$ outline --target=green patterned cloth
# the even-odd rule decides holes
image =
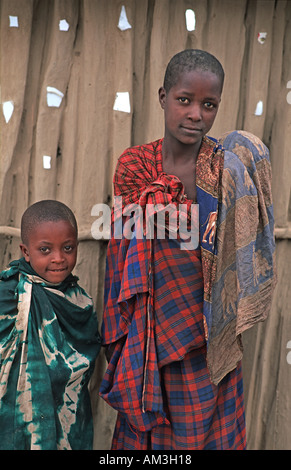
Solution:
[[[91,449],[93,442],[93,426],[88,384],[101,343],[98,331],[97,319],[92,300],[78,284],[78,278],[72,275],[60,284],[54,286],[38,276],[23,258],[13,262],[0,275],[0,450],[25,450],[29,449],[42,450],[64,450]]]

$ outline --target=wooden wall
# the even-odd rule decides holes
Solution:
[[[291,449],[291,400],[290,395],[291,371],[291,324],[290,318],[291,204],[290,190],[291,174],[291,2],[285,0],[17,0],[1,0],[0,13],[1,108],[0,113],[0,250],[1,270],[13,258],[18,257],[19,231],[21,215],[28,205],[40,199],[55,198],[69,205],[77,216],[81,239],[76,271],[83,286],[93,295],[101,322],[106,241],[92,239],[91,226],[96,217],[90,214],[96,203],[111,204],[112,175],[117,158],[126,147],[151,141],[163,135],[163,114],[158,102],[158,89],[162,84],[165,67],[172,55],[185,48],[203,48],[216,55],[225,68],[226,78],[223,99],[212,133],[216,137],[231,129],[245,129],[259,136],[270,147],[273,172],[273,193],[275,210],[279,283],[276,290],[270,319],[246,335],[244,365],[249,448]],[[109,449],[111,433],[114,426],[114,413],[97,398],[98,387],[105,368],[104,356],[100,355],[92,385],[96,428],[95,449]],[[114,110],[116,93],[129,92],[130,112]],[[47,87],[54,87],[64,95],[58,108],[47,105]],[[186,8],[195,11],[196,26],[194,31],[187,31],[185,20]],[[122,6],[125,7],[129,28],[122,31],[118,26]],[[59,29],[59,21],[65,19],[70,28],[65,32]],[[262,115],[254,114],[260,100],[263,104]],[[5,113],[12,101],[14,111],[10,117]],[[50,168],[44,168],[44,155],[49,158]]]

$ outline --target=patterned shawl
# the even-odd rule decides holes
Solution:
[[[276,282],[274,224],[271,188],[271,168],[268,149],[257,137],[245,131],[234,131],[226,134],[219,140],[225,149],[222,183],[221,200],[218,207],[216,244],[217,243],[216,277],[211,290],[211,308],[206,303],[204,311],[208,327],[208,362],[213,382],[218,383],[235,365],[242,357],[241,333],[260,321],[264,321],[269,314],[273,292]]]
[[[37,449],[41,450],[70,449],[91,449],[93,442],[93,426],[88,384],[101,343],[98,331],[96,314],[93,309],[92,300],[77,283],[78,278],[72,275],[60,284],[54,285],[37,276],[28,263],[23,258],[13,262],[0,275],[0,448],[4,450],[20,450]]]
[[[196,166],[197,201],[199,205],[200,244],[204,286],[204,298],[203,311],[205,335],[207,343],[207,362],[212,382],[218,384],[227,373],[235,368],[242,355],[240,333],[256,322],[264,319],[268,313],[272,288],[274,243],[272,207],[270,189],[270,166],[267,149],[254,137],[246,133],[234,132],[224,142],[225,146],[229,145],[233,151],[224,150],[218,142],[207,137],[203,139]],[[159,373],[159,367],[167,362],[164,356],[168,354],[168,361],[181,360],[196,340],[189,334],[183,343],[173,337],[167,350],[163,352],[163,363],[160,362],[155,340],[155,317],[153,301],[153,283],[152,260],[155,255],[151,241],[145,237],[117,238],[112,236],[108,247],[102,332],[104,345],[109,345],[110,361],[100,388],[100,395],[113,407],[126,416],[130,425],[142,431],[147,431],[158,424],[167,423],[163,402]],[[147,205],[151,204],[165,206],[169,204],[188,204],[188,214],[192,202],[186,199],[181,181],[175,176],[164,174],[162,167],[162,139],[144,146],[127,149],[119,159],[114,177],[115,196],[122,196],[122,211],[130,204],[138,204],[144,212]],[[181,337],[188,326],[186,318],[181,318],[179,325],[171,325],[171,318],[168,318],[167,328],[177,332]],[[117,221],[113,210],[112,235]],[[236,139],[240,142],[239,149],[233,144]]]

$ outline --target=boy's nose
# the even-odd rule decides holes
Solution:
[[[58,250],[54,251],[53,255],[52,262],[57,263],[62,263],[64,260],[64,255],[62,251],[61,250]]]

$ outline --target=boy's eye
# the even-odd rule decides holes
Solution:
[[[185,97],[179,97],[178,99],[181,103],[185,104],[189,104],[189,99]]]
[[[73,246],[67,245],[69,246],[65,246],[64,249],[65,252],[71,252],[73,250]]]
[[[48,247],[42,247],[41,246],[40,251],[45,254],[49,253],[49,251],[50,251]]]

